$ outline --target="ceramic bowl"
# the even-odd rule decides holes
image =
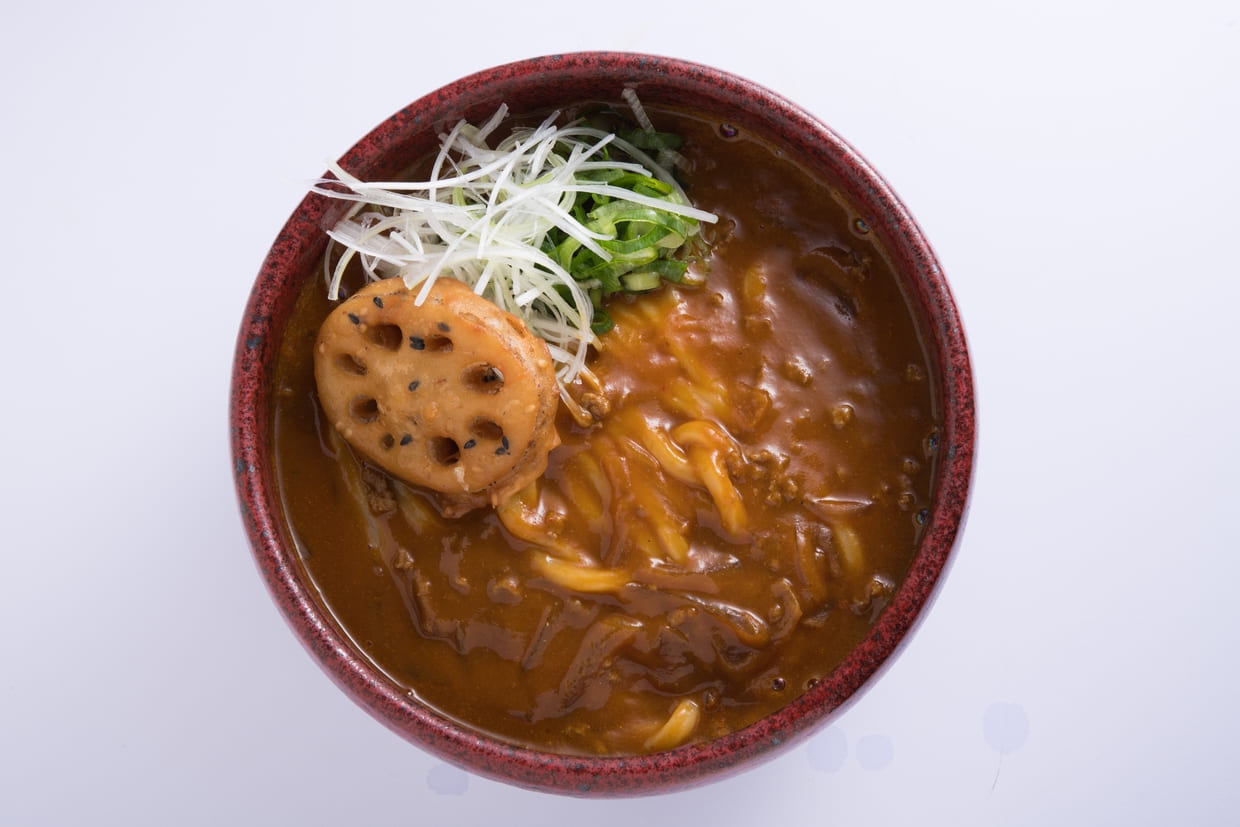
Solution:
[[[529,788],[580,796],[616,796],[668,792],[727,777],[781,752],[826,724],[880,674],[928,609],[951,558],[966,514],[975,443],[972,375],[964,335],[954,302],[935,256],[916,223],[890,187],[858,153],[818,119],[772,91],[721,70],[680,60],[642,54],[591,52],[540,57],[480,72],[432,92],[384,121],[343,156],[341,165],[363,179],[384,179],[436,146],[438,133],[462,118],[480,123],[503,101],[514,111],[549,108],[586,99],[618,100],[625,85],[634,85],[643,103],[672,105],[702,111],[782,145],[841,190],[888,249],[926,332],[929,355],[940,382],[942,448],[930,518],[908,574],[872,630],[837,669],[798,699],[750,727],[710,742],[639,757],[583,758],[544,753],[501,742],[458,725],[415,701],[366,659],[325,610],[299,560],[284,521],[272,473],[270,403],[274,360],[298,290],[320,267],[328,227],[343,206],[311,193],[302,201],[276,239],[255,281],[238,337],[232,381],[231,438],[236,486],[245,525],[261,575],[298,638],[340,688],[386,726],[430,753],[473,772]]]

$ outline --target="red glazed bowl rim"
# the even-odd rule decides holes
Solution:
[[[322,605],[299,560],[285,524],[269,458],[271,369],[298,289],[325,247],[324,232],[344,207],[309,193],[287,221],[266,257],[250,295],[236,345],[230,404],[231,447],[239,505],[256,562],[277,605],[303,644],[337,685],[383,724],[430,753],[473,772],[528,788],[573,795],[621,796],[674,791],[728,776],[785,750],[838,716],[892,661],[933,600],[952,557],[967,511],[976,440],[972,373],[962,325],[938,261],[912,217],[889,186],[851,146],[813,116],[770,90],[721,70],[675,58],[623,52],[582,52],[538,57],[480,71],[430,93],[381,123],[341,157],[341,166],[360,177],[383,178],[431,149],[438,133],[463,117],[476,121],[490,115],[501,102],[518,111],[589,99],[619,100],[622,88],[632,85],[643,101],[696,109],[775,141],[841,190],[885,246],[920,319],[931,363],[937,367],[942,421],[934,506],[909,571],[873,628],[839,667],[799,698],[750,727],[712,741],[645,756],[591,758],[539,752],[480,734],[421,705],[365,658]]]

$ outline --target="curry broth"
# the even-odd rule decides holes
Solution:
[[[581,550],[592,566],[625,573],[624,587],[594,592],[566,587],[538,564],[538,544],[516,536],[492,508],[450,520],[439,515],[428,495],[397,484],[401,507],[359,508],[336,457],[353,462],[320,413],[314,386],[311,345],[330,307],[321,279],[309,276],[278,358],[274,418],[276,468],[288,524],[322,600],[363,651],[398,684],[447,717],[512,742],[565,753],[622,754],[646,751],[680,699],[690,698],[700,713],[688,741],[706,740],[746,726],[794,699],[837,666],[866,633],[908,569],[929,507],[937,422],[930,367],[908,303],[880,248],[829,188],[762,141],[725,136],[711,120],[655,110],[656,125],[685,136],[686,188],[695,205],[721,217],[706,233],[712,247],[705,285],[664,289],[608,305],[616,324],[590,361],[612,408],[599,427],[582,428],[562,409],[558,425],[562,438],[528,511],[555,542]],[[704,486],[679,484],[632,437],[632,428],[660,434],[704,416],[735,445],[726,468],[746,511],[743,531],[729,525]],[[662,554],[652,509],[671,519],[689,552],[677,561]]]

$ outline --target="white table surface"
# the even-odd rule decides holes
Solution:
[[[1240,727],[1237,710],[1240,351],[1234,325],[1240,301],[1240,6],[1238,2],[918,2],[649,4],[324,2],[10,3],[2,23],[3,276],[0,629],[0,824],[699,824],[1204,825],[1237,823]],[[450,768],[392,734],[336,690],[295,639],[259,581],[238,516],[228,454],[227,406],[233,342],[257,267],[311,177],[389,114],[449,80],[513,59],[592,47],[666,54],[723,67],[785,94],[838,130],[891,182],[928,234],[944,265],[971,340],[980,409],[980,450],[969,524],[937,604],[904,653],[861,700],[807,743],[740,777],[685,793],[633,800],[583,801],[519,790]]]

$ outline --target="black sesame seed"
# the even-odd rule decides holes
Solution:
[[[464,449],[472,449],[477,444],[475,439],[469,439],[463,446]]]
[[[410,336],[410,347],[416,350],[425,350],[425,341],[422,337]]]
[[[440,331],[445,332],[450,332],[450,327],[447,323],[443,322],[439,322],[437,326]]]
[[[420,380],[414,380],[409,383],[408,388],[409,391],[412,392],[416,391],[420,385]]]
[[[373,302],[378,308],[382,309],[383,305],[382,298],[377,296],[373,297]]]
[[[501,446],[495,450],[495,455],[507,455],[509,452],[509,442],[507,437],[503,436],[501,439]]]
[[[405,446],[411,443],[413,438],[410,434],[404,434],[401,438],[399,443],[401,446]]]
[[[350,321],[355,325],[360,324],[360,320],[359,316],[353,313],[348,313],[347,315]]]

